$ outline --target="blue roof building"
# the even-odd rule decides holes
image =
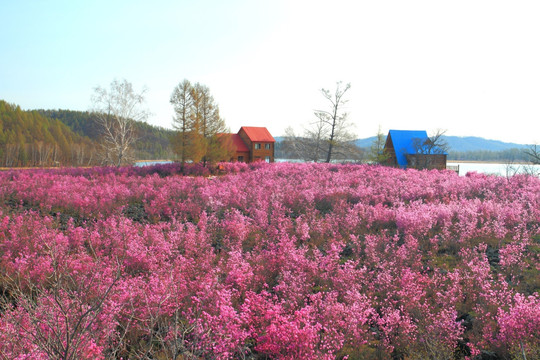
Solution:
[[[447,152],[435,145],[425,131],[401,130],[390,130],[386,139],[385,150],[389,157],[387,161],[387,165],[403,168],[432,169],[446,169],[446,164]]]

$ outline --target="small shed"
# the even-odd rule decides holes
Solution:
[[[392,166],[403,168],[430,169],[446,169],[447,153],[444,149],[439,148],[428,136],[426,131],[406,130],[390,130],[387,137],[384,150],[388,157],[386,164]]]

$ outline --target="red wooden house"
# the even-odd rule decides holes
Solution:
[[[249,127],[243,126],[237,134],[225,134],[231,137],[232,142],[236,150],[235,158],[230,159],[231,161],[246,162],[248,163],[258,161],[274,162],[274,156],[275,140],[265,127]]]

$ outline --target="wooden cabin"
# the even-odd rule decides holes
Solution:
[[[250,157],[250,151],[249,149],[240,136],[241,135],[235,134],[230,134],[232,141],[234,147],[236,151],[235,155],[233,159],[230,160],[234,161],[243,162],[248,162]]]
[[[224,134],[221,136],[229,136],[236,150],[236,154],[230,161],[246,162],[246,163],[259,161],[274,162],[275,140],[265,127],[249,127],[243,126],[237,134]]]
[[[385,163],[386,165],[404,168],[427,169],[446,169],[447,157],[448,154],[442,149],[433,144],[425,131],[397,130],[390,130],[387,137],[384,150],[388,157]]]

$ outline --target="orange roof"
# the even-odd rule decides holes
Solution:
[[[243,129],[249,138],[252,142],[270,142],[274,143],[276,141],[265,127],[248,127],[244,126],[240,129],[242,130]]]

